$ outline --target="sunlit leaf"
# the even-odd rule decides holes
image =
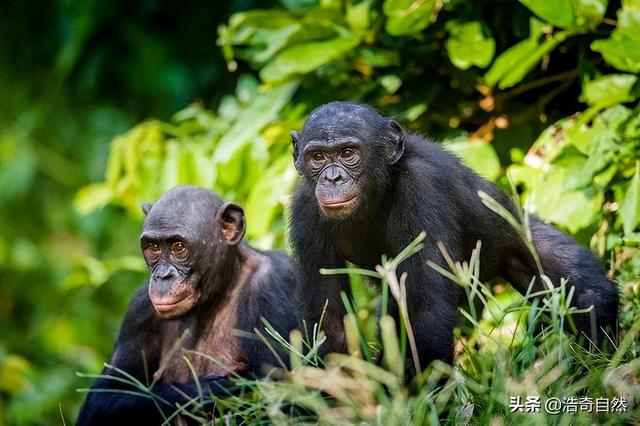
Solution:
[[[341,57],[346,53],[359,44],[359,38],[355,35],[344,31],[343,34],[330,40],[313,42],[295,45],[285,49],[273,58],[260,72],[261,79],[265,82],[274,82],[294,77],[308,73],[316,69],[321,66]]]
[[[565,190],[565,182],[568,177],[579,173],[583,169],[587,159],[581,155],[565,155],[556,161],[552,168],[532,189],[529,195],[529,200],[535,212],[548,221],[566,228],[569,232],[574,233],[593,224],[600,218],[603,199],[602,192],[592,187],[576,190]]]
[[[219,142],[214,155],[214,161],[217,163],[227,163],[235,152],[251,141],[265,125],[276,118],[278,113],[290,98],[298,84],[296,83],[290,83],[277,86],[259,95],[253,104],[243,112],[242,116],[236,121],[232,127]]]
[[[446,26],[451,36],[447,39],[446,46],[447,52],[450,59],[455,66],[461,69],[467,69],[474,65],[483,68],[490,64],[495,51],[495,41],[491,36],[488,29],[481,23],[476,21],[461,23],[457,21],[449,21]]]
[[[360,2],[348,1],[346,5],[346,10],[345,17],[346,21],[352,29],[359,30],[364,30],[370,27],[371,19],[371,13],[370,9],[372,4],[372,0],[365,0]]]
[[[387,18],[385,25],[386,32],[394,36],[400,36],[418,33],[428,26],[437,12],[438,1],[434,0],[385,0],[383,4],[383,12]]]
[[[80,189],[77,193],[74,199],[74,205],[80,214],[88,214],[103,207],[112,200],[112,192],[109,186],[104,183],[96,183],[94,184],[88,185]]]
[[[564,28],[568,27],[574,23],[575,18],[572,0],[520,0],[520,2],[528,8],[541,19],[560,28]]]
[[[581,100],[585,101],[590,105],[597,105],[605,107],[616,104],[633,101],[640,96],[640,90],[633,90],[638,80],[636,76],[628,74],[609,74],[585,83],[583,89]]]
[[[606,11],[608,3],[608,0],[574,0],[573,5],[577,18],[578,24],[582,20],[586,21],[589,27],[596,27],[602,20]]]
[[[476,172],[487,179],[495,181],[501,172],[501,168],[499,159],[493,147],[489,142],[481,141],[470,141],[465,137],[449,141],[444,141],[444,147],[461,158],[464,163]]]
[[[507,75],[520,63],[532,55],[535,50],[538,46],[538,42],[536,39],[528,38],[512,46],[498,56],[492,66],[484,76],[484,80],[489,86],[494,86]]]
[[[622,200],[618,200],[620,207],[619,213],[625,234],[631,234],[640,224],[640,160],[636,164],[636,170],[630,181],[626,192]]]
[[[270,166],[267,173],[263,174],[253,187],[245,204],[244,207],[248,222],[248,236],[253,239],[261,237],[268,233],[273,226],[273,222],[282,210],[283,204],[289,195],[296,180],[297,175],[291,163],[290,158],[282,157]]]
[[[640,8],[624,8],[618,11],[618,25],[609,38],[602,40],[596,40],[591,44],[591,48],[595,51],[601,53],[606,62],[619,70],[636,73],[640,72],[640,49],[637,48],[640,43]]]

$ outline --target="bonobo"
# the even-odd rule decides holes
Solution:
[[[309,115],[300,134],[292,132],[294,164],[301,177],[293,199],[291,217],[291,242],[298,268],[297,298],[307,327],[318,322],[328,299],[323,324],[327,337],[323,353],[346,350],[342,319],[345,312],[340,296],[341,291],[350,292],[345,276],[321,275],[318,269],[344,267],[346,261],[368,268],[375,267],[383,254],[395,256],[422,231],[426,231],[424,249],[400,265],[398,274],[408,273],[406,286],[409,318],[413,328],[422,369],[434,358],[451,362],[453,354],[453,330],[457,323],[457,304],[462,293],[459,287],[427,266],[427,260],[446,265],[436,245],[440,241],[455,261],[467,261],[478,240],[482,241],[480,279],[487,280],[499,275],[505,278],[521,293],[525,293],[537,271],[534,259],[517,233],[507,222],[482,204],[478,191],[487,193],[510,211],[516,212],[512,201],[494,185],[477,175],[439,145],[407,132],[395,121],[381,116],[369,106],[343,102],[334,102],[317,108]],[[555,284],[564,276],[575,289],[573,305],[582,308],[594,306],[593,313],[573,316],[577,329],[593,341],[600,342],[606,329],[615,329],[618,310],[618,294],[615,284],[606,278],[592,254],[579,246],[567,235],[536,219],[531,220],[532,238],[545,272]],[[532,290],[542,290],[542,283],[538,276]],[[390,311],[397,316],[397,307],[390,306]]]
[[[154,380],[153,392],[167,404],[131,394],[133,388],[120,382],[124,375],[108,367],[102,372],[117,379],[99,378],[94,384],[79,415],[78,425],[110,424],[160,424],[163,420],[159,407],[166,414],[174,413],[176,403],[183,404],[199,393],[192,374],[198,375],[205,394],[224,390],[230,372],[259,376],[267,374],[270,366],[278,366],[276,355],[254,334],[254,338],[239,335],[237,330],[252,333],[257,329],[267,336],[260,318],[265,318],[285,339],[297,325],[296,308],[290,295],[294,292],[294,272],[290,260],[282,253],[257,251],[242,241],[245,230],[245,220],[242,208],[232,203],[224,203],[218,196],[204,189],[192,186],[182,186],[170,190],[153,205],[142,205],[146,216],[141,237],[141,248],[150,272],[150,281],[137,291],[129,305],[109,364],[147,384]]]

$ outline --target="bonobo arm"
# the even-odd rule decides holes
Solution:
[[[184,404],[190,399],[199,395],[198,389],[195,383],[172,385],[156,383],[151,390],[155,398],[130,384],[131,379],[114,369],[106,366],[101,373],[114,378],[99,378],[94,382],[77,419],[77,425],[81,426],[88,425],[123,425],[160,424],[176,410],[176,404]],[[158,332],[161,320],[156,317],[148,297],[146,284],[134,296],[126,314],[109,364],[114,367],[127,373],[146,386],[150,384],[151,377],[158,366],[160,353]],[[227,380],[217,377],[205,377],[200,380],[203,395],[224,395],[231,385]],[[142,395],[135,395],[130,392],[135,392]]]
[[[92,390],[107,389],[109,392],[91,392],[87,397],[77,421],[77,426],[140,425],[160,425],[169,417],[178,410],[178,406],[186,403],[191,399],[200,395],[199,390],[194,382],[173,385],[157,384],[152,387],[153,399],[150,395],[140,396],[123,393],[134,389],[130,387],[113,386],[111,381],[100,379],[92,386]],[[205,377],[200,379],[199,383],[203,399],[212,396],[225,396],[233,393],[235,385],[225,378],[217,377]],[[211,408],[212,402],[204,405],[204,410]]]
[[[350,292],[348,280],[345,276],[333,275],[320,275],[319,268],[328,266],[333,267],[345,267],[333,262],[322,263],[322,266],[319,262],[312,265],[307,264],[299,266],[297,275],[300,283],[297,288],[297,299],[300,304],[300,317],[303,322],[300,327],[304,334],[303,338],[311,340],[313,336],[314,325],[319,323],[322,317],[321,329],[326,333],[326,339],[319,351],[321,356],[334,352],[346,352],[347,348],[343,324],[343,318],[346,313],[346,309],[340,295],[341,291]]]
[[[292,210],[291,225],[291,242],[295,251],[297,284],[296,289],[296,300],[298,304],[300,327],[304,338],[312,339],[314,326],[320,321],[326,303],[326,308],[321,326],[326,334],[326,341],[320,348],[320,356],[333,352],[346,352],[346,343],[343,324],[343,319],[346,311],[340,295],[341,291],[350,292],[348,278],[340,275],[320,275],[320,268],[339,268],[345,266],[345,262],[336,255],[335,249],[326,230],[320,224],[317,209],[309,209],[315,202],[315,195],[306,188],[302,188],[296,195],[294,202],[295,206]]]
[[[417,348],[421,370],[425,369],[430,362],[437,359],[449,363],[453,362],[453,331],[459,321],[456,308],[458,286],[434,270],[424,268],[427,259],[436,259],[440,257],[437,253],[426,253],[422,252],[408,259],[399,266],[397,273],[399,279],[406,271],[406,295],[409,319]],[[396,313],[395,318],[401,318]]]
[[[146,420],[152,422],[161,422],[160,412],[151,398],[133,395],[129,392],[143,392],[130,385],[119,380],[132,381],[115,369],[122,370],[147,386],[152,374],[158,366],[158,358],[160,353],[157,333],[159,324],[147,295],[148,286],[146,285],[137,291],[129,305],[109,364],[115,368],[105,367],[101,374],[114,378],[101,377],[94,382],[77,419],[77,425],[88,425],[113,424],[117,422],[130,422]]]

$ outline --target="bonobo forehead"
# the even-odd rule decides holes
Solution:
[[[168,191],[153,205],[144,222],[144,234],[178,235],[192,239],[200,239],[204,236],[209,235],[215,230],[215,218],[217,210],[223,203],[220,197],[205,189],[193,186],[179,186]]]
[[[303,141],[307,142],[313,140],[327,140],[349,136],[354,136],[364,141],[371,135],[375,135],[376,130],[384,125],[384,119],[372,108],[368,106],[349,102],[333,102],[317,108],[311,113],[304,124],[301,136]]]

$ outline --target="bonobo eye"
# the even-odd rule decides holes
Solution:
[[[355,149],[350,148],[346,148],[341,152],[340,157],[343,163],[347,165],[352,165],[350,166],[357,164],[359,160],[359,157]]]
[[[161,253],[161,247],[156,243],[149,243],[144,247],[144,251],[145,255],[151,259],[154,259],[159,257]]]
[[[187,254],[187,249],[185,245],[181,242],[176,242],[172,244],[171,249],[171,255],[178,259],[182,259],[186,258]]]
[[[315,170],[319,169],[324,165],[325,161],[325,156],[322,152],[316,151],[312,153],[311,152],[309,164],[311,168]]]

